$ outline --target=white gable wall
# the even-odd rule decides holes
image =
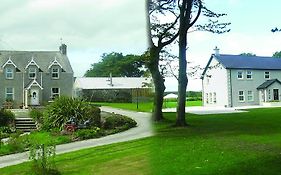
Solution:
[[[212,59],[211,63],[205,74],[203,78],[203,105],[206,106],[228,106],[228,99],[227,78],[227,71],[216,59]]]

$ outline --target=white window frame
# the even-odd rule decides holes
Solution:
[[[253,79],[253,72],[249,70],[246,70],[246,79]],[[250,76],[250,78],[247,77]]]
[[[243,78],[243,71],[239,70],[238,72],[237,70],[237,79],[244,79]],[[239,76],[240,74],[238,73],[241,73],[241,78]]]
[[[205,96],[206,100],[206,104],[209,104],[209,98],[208,93],[205,94],[206,98]]]
[[[213,92],[213,103],[217,103],[216,94],[216,92]]]
[[[12,98],[8,100],[14,100],[14,88],[12,87],[6,87],[5,90],[5,99],[7,100],[8,99],[8,95],[12,95]],[[12,92],[8,92],[8,89],[11,88]]]
[[[5,75],[6,79],[14,79],[14,72],[12,68],[5,68]],[[10,76],[12,77],[8,77],[8,74],[12,75]],[[9,69],[10,71],[11,72],[8,71]]]
[[[213,102],[213,100],[212,93],[209,93],[209,101],[211,105]]]
[[[56,94],[59,98],[60,94],[60,88],[54,87],[52,87],[51,90],[51,99],[54,99],[55,97]],[[58,93],[54,93],[53,90],[54,89],[58,89]]]
[[[249,91],[251,90],[247,91],[247,99],[249,102],[253,102],[254,100],[254,95],[253,91]],[[249,100],[249,97],[251,97],[251,100]],[[251,92],[251,94],[248,93]]]
[[[28,69],[29,71],[28,70],[28,75],[29,79],[35,79],[36,77],[36,68],[32,67]],[[29,76],[32,74],[34,74],[34,77]],[[35,71],[30,71],[33,70]]]
[[[59,68],[52,68],[51,70],[52,70],[51,74],[52,72],[52,79],[59,79],[59,71],[60,73]],[[58,71],[56,73],[54,70],[55,69]],[[56,74],[58,76],[53,76]]]
[[[238,92],[238,101],[241,102],[245,102],[245,95],[244,91],[240,90]],[[243,100],[240,100],[240,97],[243,97]],[[240,95],[240,92],[242,92],[242,95]]]
[[[264,78],[266,79],[270,79],[270,72],[269,71],[265,71],[264,74]],[[267,75],[268,77],[269,78],[266,77]],[[269,74],[266,74],[267,73]]]

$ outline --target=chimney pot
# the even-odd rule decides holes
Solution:
[[[220,49],[216,46],[214,50],[215,51],[215,55],[218,56],[220,55],[219,51]]]
[[[61,44],[61,47],[60,45],[59,49],[61,53],[61,54],[66,55],[67,55],[67,45],[65,44]]]

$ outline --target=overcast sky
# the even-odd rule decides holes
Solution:
[[[0,50],[58,50],[61,37],[63,43],[67,44],[68,48],[68,55],[76,76],[82,76],[92,63],[98,62],[102,54],[114,51],[126,54],[142,54],[147,47],[145,13],[145,0],[1,0],[0,11]],[[273,52],[281,50],[281,33],[271,33],[269,29],[280,26],[281,13],[279,9],[281,5],[281,0],[275,0],[265,1],[255,0],[205,0],[207,6],[214,11],[229,14],[221,20],[231,23],[231,32],[227,34],[218,35],[205,32],[193,32],[188,35],[189,50],[187,51],[188,55],[188,61],[205,66],[216,45],[219,47],[221,53],[228,54],[239,54],[243,52],[251,52],[263,56],[272,56]],[[191,78],[188,86],[188,90],[201,90],[201,80]],[[166,81],[168,90],[176,90],[177,86],[174,78]]]
[[[115,52],[142,54],[147,49],[145,13],[145,0],[52,0],[1,0],[0,11],[0,50],[58,50],[60,43],[60,38],[62,38],[62,42],[68,46],[68,56],[74,70],[75,76],[83,76],[85,72],[91,64],[100,60],[100,56],[104,53]]]

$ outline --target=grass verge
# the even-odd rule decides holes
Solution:
[[[151,138],[142,139],[133,141],[114,144],[92,148],[82,150],[64,154],[57,156],[55,160],[57,166],[59,171],[64,175],[89,175],[93,174],[98,175],[104,174],[127,175],[137,175],[150,174],[150,169],[148,157],[149,157],[149,149],[151,142]],[[30,175],[30,162],[26,162],[18,165],[7,167],[0,169],[0,175]]]
[[[106,106],[128,110],[144,112],[150,112],[152,111],[153,103],[151,102],[142,103],[138,103],[138,105],[135,103],[108,103],[94,102],[95,105]],[[163,104],[163,108],[174,108],[177,106],[177,102],[171,101],[165,101]],[[194,106],[202,106],[202,101],[186,101],[186,105],[187,107]]]

